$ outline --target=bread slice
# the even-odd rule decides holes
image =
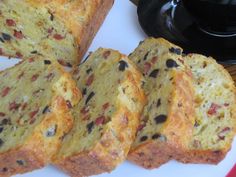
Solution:
[[[60,65],[55,61],[42,58],[38,58],[36,59],[28,59],[13,67],[0,72],[0,78],[1,82],[0,87],[0,96],[1,100],[0,109],[0,176],[10,176],[19,173],[27,172],[45,166],[51,161],[51,157],[57,152],[60,147],[64,135],[72,128],[73,122],[73,118],[70,112],[70,108],[78,102],[81,96],[74,82],[69,74],[64,72]]]
[[[83,96],[82,100],[74,110],[75,123],[71,132],[65,137],[62,148],[55,158],[54,164],[72,176],[80,177],[81,176],[88,176],[98,174],[105,172],[109,172],[126,159],[127,154],[134,139],[139,122],[139,117],[145,102],[144,94],[141,88],[142,75],[128,58],[113,50],[100,48],[95,52],[82,64],[73,72],[79,88],[82,90]]]
[[[65,0],[2,0],[0,4],[0,55],[21,58],[30,58],[38,55],[55,58],[62,64],[66,66],[71,66],[80,62],[80,60],[86,51],[112,5],[114,0],[74,0],[76,1]]]
[[[145,168],[151,169],[158,167],[173,158],[173,154],[178,154],[182,152],[185,152],[188,146],[189,138],[191,137],[194,123],[194,111],[193,100],[194,90],[192,86],[192,80],[190,71],[184,64],[182,57],[182,49],[161,38],[157,39],[152,38],[148,38],[137,47],[133,53],[129,56],[138,66],[145,76],[146,82],[144,85],[144,89],[147,96],[148,103],[145,107],[141,119],[141,125],[140,123],[136,139],[129,153],[128,160],[129,160]]]
[[[189,65],[193,74],[194,80],[194,85],[196,92],[195,98],[196,110],[196,119],[194,127],[193,136],[191,139],[189,147],[189,152],[184,154],[177,158],[179,160],[186,163],[211,163],[215,164],[220,162],[225,156],[228,151],[230,150],[232,141],[235,135],[236,129],[236,91],[233,80],[225,69],[221,65],[217,64],[213,58],[208,58],[204,56],[196,54],[191,54],[185,57],[185,63]]]

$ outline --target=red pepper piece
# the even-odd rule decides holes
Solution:
[[[30,124],[33,124],[35,122],[35,118],[34,118],[37,113],[38,113],[39,109],[38,109],[34,111],[29,113],[30,120]]]
[[[145,126],[145,124],[140,124],[138,127],[137,131],[141,131]]]
[[[222,107],[221,106],[217,104],[213,103],[212,103],[210,108],[209,109],[207,113],[210,115],[212,115],[216,114],[218,109]]]
[[[16,52],[16,57],[18,58],[22,58],[23,56],[20,52]]]
[[[1,112],[0,113],[0,117],[4,117],[5,115],[5,113]]]
[[[110,106],[108,102],[106,103],[102,106],[102,107],[104,111]]]
[[[97,125],[101,125],[104,124],[105,120],[105,116],[102,116],[98,117],[95,121],[96,126]]]
[[[158,59],[156,56],[152,58],[151,61],[152,64],[155,64]]]
[[[16,22],[12,19],[6,19],[6,24],[9,26],[16,26]]]
[[[110,56],[111,52],[112,51],[106,51],[103,53],[103,57],[106,59]]]
[[[89,86],[91,85],[94,79],[94,74],[93,74],[89,76],[86,82],[86,85]]]
[[[226,127],[222,130],[220,130],[222,131],[218,133],[218,136],[220,140],[224,140],[225,138],[225,134],[231,130],[231,128],[230,127]]]
[[[49,73],[46,77],[47,80],[50,81],[54,78],[55,74],[53,73]]]
[[[53,28],[50,28],[46,31],[50,34],[53,32]]]
[[[83,107],[80,112],[83,114],[87,114],[89,112],[89,108],[87,107]]]
[[[14,30],[14,36],[19,39],[23,39],[24,36],[23,35],[21,31]]]
[[[147,62],[144,64],[144,74],[147,74],[151,68],[151,64]]]
[[[67,106],[69,109],[73,108],[72,104],[71,103],[68,99],[66,102]]]
[[[36,81],[39,76],[40,75],[36,74],[32,76],[31,79],[32,82]]]
[[[90,115],[86,115],[81,119],[84,121],[89,120],[90,119]]]
[[[17,110],[21,105],[22,104],[18,104],[14,101],[15,102],[10,103],[9,108],[10,111],[15,110]]]
[[[57,40],[61,40],[65,38],[61,35],[59,34],[55,34],[54,33],[53,38]]]
[[[2,90],[1,95],[3,97],[4,97],[9,93],[10,89],[10,87],[6,87]]]
[[[34,62],[34,58],[29,58],[29,63],[30,63]]]
[[[229,103],[224,103],[224,106],[227,107],[229,106]]]

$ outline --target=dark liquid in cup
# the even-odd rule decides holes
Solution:
[[[215,57],[218,61],[225,62],[236,62],[236,0],[140,0],[140,7],[138,8],[139,18],[141,25],[147,34],[156,37],[163,37],[182,46],[186,52],[196,52]],[[148,9],[151,13],[150,14],[141,12]],[[146,6],[144,3],[152,3],[152,6]]]

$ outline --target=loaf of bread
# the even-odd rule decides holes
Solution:
[[[195,96],[196,112],[196,119],[195,121],[193,135],[190,141],[188,154],[187,152],[176,158],[179,160],[186,163],[211,163],[215,164],[221,161],[225,157],[226,153],[230,150],[232,141],[235,135],[236,131],[236,91],[233,80],[225,69],[221,65],[217,64],[215,60],[201,55],[195,54],[190,54],[185,57],[185,63],[189,65],[191,69],[194,79]]]
[[[72,128],[73,122],[73,118],[70,112],[72,106],[78,103],[81,95],[75,83],[70,75],[64,72],[60,65],[54,60],[50,60],[43,58],[27,59],[13,67],[0,72],[0,78],[1,82],[0,87],[0,96],[1,100],[0,109],[0,176],[10,176],[19,173],[27,172],[45,166],[51,161],[51,157],[59,150],[63,138],[68,131]]]
[[[1,0],[0,7],[0,55],[3,55],[11,57],[24,58],[30,58],[38,55],[42,56],[55,58],[62,64],[69,67],[80,62],[80,60],[86,51],[112,5],[114,0],[50,0]]]
[[[150,38],[142,42],[129,57],[136,63],[145,76],[146,81],[144,84],[144,89],[147,96],[147,100],[148,102],[144,109],[136,138],[129,153],[128,160],[129,160],[145,168],[149,169],[158,167],[173,158],[173,154],[184,152],[188,146],[189,138],[191,137],[194,123],[194,110],[193,101],[194,92],[190,70],[185,66],[182,56],[182,49],[161,38],[158,39]]]
[[[93,175],[111,171],[118,165],[125,160],[131,145],[134,139],[137,128],[139,124],[139,118],[145,102],[145,97],[141,87],[142,85],[142,76],[133,63],[129,59],[118,52],[110,49],[104,49],[100,48],[95,52],[83,63],[77,68],[73,72],[74,77],[77,81],[77,85],[81,89],[83,96],[82,101],[73,109],[75,121],[72,131],[65,137],[61,150],[55,157],[54,164],[72,176],[80,177]]]

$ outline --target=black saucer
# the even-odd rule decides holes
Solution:
[[[226,63],[236,63],[236,2],[231,0],[229,4],[224,4],[226,1],[211,2],[200,0],[139,0],[138,13],[140,23],[145,32],[150,36],[159,37],[163,37],[183,47],[186,53],[199,53],[216,58],[219,62]]]

